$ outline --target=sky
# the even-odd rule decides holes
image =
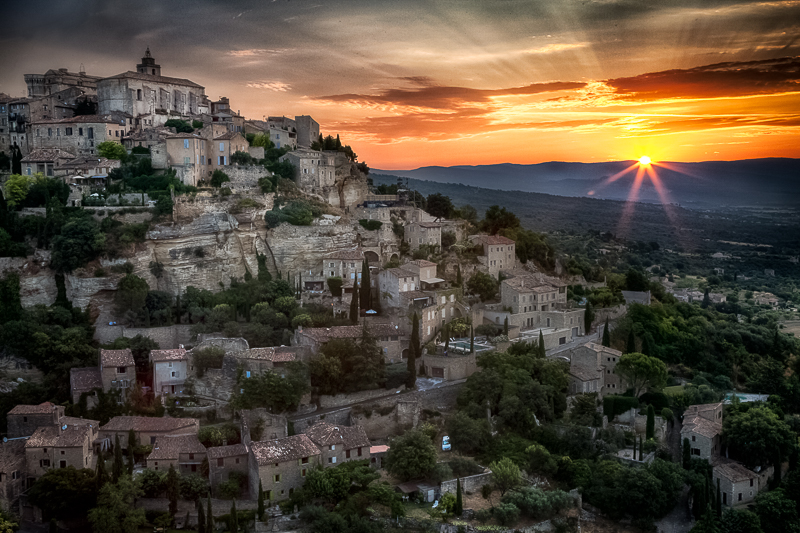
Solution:
[[[89,75],[110,76],[134,69],[148,46],[166,76],[187,78],[204,86],[209,97],[227,96],[245,117],[312,115],[325,134],[340,135],[372,169],[410,169],[430,165],[528,164],[549,161],[600,161],[637,159],[645,154],[655,161],[731,160],[761,157],[800,157],[800,1],[679,0],[675,1],[559,0],[230,0],[46,1],[10,2],[4,9],[5,26],[0,35],[0,91],[17,97],[26,93],[23,75],[64,67],[76,72],[82,64]]]

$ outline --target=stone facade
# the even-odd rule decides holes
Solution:
[[[38,405],[18,405],[8,412],[7,419],[7,438],[29,437],[38,429],[42,427],[55,427],[61,425],[61,421],[64,417],[64,407],[52,404],[48,401]]]
[[[490,275],[496,277],[501,270],[512,270],[516,267],[515,244],[513,240],[501,236],[475,235],[470,238],[474,245],[483,247],[483,255],[479,257],[479,261],[486,266]]]
[[[297,489],[302,487],[307,473],[321,463],[320,457],[321,452],[306,435],[302,434],[275,440],[251,442],[248,459],[249,463],[249,472],[250,494],[252,499],[256,499],[258,494],[259,480],[265,493],[265,498],[269,501],[285,500]]]
[[[6,511],[17,511],[19,506],[19,497],[25,488],[25,472],[26,468],[25,453],[25,440],[13,440],[6,442],[0,442],[0,507]]]
[[[345,462],[357,460],[369,460],[370,454],[370,442],[363,427],[357,426],[346,426],[336,425],[325,421],[321,421],[305,429],[304,433],[317,447],[321,452],[320,459],[323,465],[328,467]]]
[[[249,471],[248,447],[244,444],[232,445],[208,448],[207,450],[209,465],[209,480],[211,484],[212,490],[216,491],[219,484],[228,480],[231,472],[237,472],[248,475]]]
[[[410,222],[404,228],[404,238],[412,250],[417,250],[420,246],[425,245],[439,249],[441,246],[441,231],[442,225],[434,222]]]
[[[71,466],[77,469],[94,469],[93,439],[97,436],[97,428],[99,422],[79,419],[80,424],[65,424],[61,426],[52,426],[39,428],[25,443],[26,471],[28,479],[36,479],[40,477],[48,470],[52,468],[65,468]]]
[[[318,140],[320,133],[320,129],[319,124],[310,116],[302,115],[304,116],[296,116],[294,121],[295,123],[297,134],[297,145],[303,148],[310,148],[312,143]],[[270,117],[271,120],[274,117]]]
[[[109,115],[85,115],[68,118],[37,121],[31,125],[33,146],[34,149],[47,149],[58,148],[76,155],[95,155],[97,145],[103,142],[110,141],[120,143],[128,130],[124,119],[117,119]]]
[[[424,367],[426,376],[451,381],[465,379],[477,371],[476,354],[471,352],[471,354],[463,355],[446,356],[433,354],[423,354],[421,362]]]
[[[382,307],[398,307],[402,305],[401,294],[409,291],[413,292],[419,290],[419,278],[417,274],[411,271],[400,268],[388,268],[380,271],[378,277],[378,288]]]
[[[721,439],[723,415],[722,403],[690,406],[684,413],[684,421],[681,431],[681,441],[688,439],[690,443],[691,456],[711,461],[719,455],[721,447]]]
[[[335,157],[324,152],[303,149],[290,152],[281,157],[281,160],[288,160],[295,168],[295,181],[301,189],[310,194],[325,195],[324,189],[331,187],[335,184],[336,174]]]
[[[194,418],[162,418],[131,416],[118,416],[113,418],[106,424],[100,427],[98,437],[101,441],[105,441],[106,448],[114,444],[116,437],[120,438],[120,443],[124,446],[127,442],[129,430],[133,430],[139,443],[145,445],[154,444],[158,437],[168,435],[197,435],[199,431],[199,420]]]
[[[150,355],[150,360],[153,372],[153,391],[156,396],[167,394],[182,394],[184,384],[188,377],[190,370],[190,360],[185,349],[179,348],[178,349],[162,350],[151,350]]]
[[[601,389],[597,391],[603,394],[620,394],[626,390],[620,377],[615,373],[615,368],[622,354],[620,351],[606,347],[594,342],[590,342],[571,349],[568,353],[571,366],[591,370],[600,369],[602,372]]]
[[[100,349],[100,374],[104,391],[117,390],[121,390],[120,402],[124,401],[125,397],[130,389],[136,385],[136,375],[135,362],[132,353],[130,349],[118,350],[110,350]]]
[[[740,464],[732,461],[722,461],[713,467],[713,488],[719,482],[722,501],[723,505],[730,507],[745,506],[754,501],[760,490],[765,490],[767,486],[762,486],[759,475]]]

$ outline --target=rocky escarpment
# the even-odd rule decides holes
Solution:
[[[24,258],[10,257],[0,258],[0,276],[7,272],[18,274],[20,282],[20,294],[23,307],[30,307],[38,304],[51,305],[56,301],[57,289],[55,281],[55,273],[49,268],[50,252],[43,250],[36,250],[35,254]]]

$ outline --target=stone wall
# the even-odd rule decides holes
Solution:
[[[191,340],[192,336],[189,325],[177,324],[172,326],[148,328],[129,328],[119,325],[112,326],[106,325],[102,325],[96,326],[94,338],[101,343],[109,343],[119,337],[124,337],[131,338],[141,334],[143,336],[151,339],[158,343],[160,349],[176,349],[182,344],[188,344]]]
[[[379,389],[369,390],[348,394],[340,394],[332,396],[328,395],[321,395],[319,398],[319,404],[320,408],[325,409],[345,406],[378,398],[398,393],[406,389],[404,385],[396,389]]]
[[[276,271],[298,273],[319,272],[322,262],[323,255],[334,252],[352,249],[357,245],[357,235],[350,224],[339,223],[333,226],[295,226],[285,223],[268,231],[267,238],[270,253],[267,260]]]
[[[36,250],[34,255],[23,258],[13,257],[0,257],[0,278],[8,272],[19,274],[21,305],[26,308],[39,304],[46,305],[52,305],[55,301],[57,294],[57,288],[55,282],[55,272],[48,268],[50,260],[50,251]]]
[[[237,338],[215,337],[211,334],[199,334],[197,338],[198,342],[193,348],[193,351],[197,351],[209,347],[220,347],[224,349],[226,353],[231,353],[248,350],[250,346],[244,338]]]
[[[240,166],[238,165],[232,165],[225,168],[224,171],[230,179],[232,185],[236,185],[240,187],[258,187],[258,179],[272,175],[265,167],[257,165]]]
[[[462,491],[467,494],[479,492],[484,484],[491,484],[492,471],[488,471],[480,474],[460,478],[461,480]],[[441,494],[450,493],[456,494],[457,484],[457,479],[451,479],[453,480],[443,481],[440,485]]]
[[[646,414],[638,414],[637,409],[633,408],[617,416],[614,420],[620,424],[626,425],[634,429],[637,434],[646,434],[646,422],[647,418]],[[655,416],[655,439],[663,442],[666,438],[668,426],[666,420],[659,416]]]
[[[272,209],[274,200],[274,193],[262,194],[259,189],[242,194],[235,194],[225,197],[219,197],[207,192],[201,192],[195,195],[182,195],[174,197],[173,219],[177,221],[193,220],[205,214],[214,213],[228,213],[244,198],[251,198],[264,207],[255,209],[254,217],[260,218],[262,227],[266,227],[263,218],[265,212]],[[251,173],[255,176],[258,172],[250,170],[255,167],[238,167],[234,166],[229,168],[236,170],[228,175],[233,180],[235,176],[239,181],[230,184],[247,190],[250,187],[243,187],[243,182]],[[226,174],[230,173],[226,169]],[[255,180],[257,185],[257,176]]]
[[[351,422],[351,407],[346,407],[341,409],[324,413],[320,413],[314,412],[309,414],[292,416],[291,421],[295,434],[303,433],[307,428],[322,420],[334,424],[348,426]]]

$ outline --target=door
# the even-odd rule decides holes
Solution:
[[[438,367],[432,367],[431,370],[432,377],[437,378],[444,378],[444,368]]]
[[[572,337],[574,338],[578,337],[578,327],[573,327],[572,330]]]

